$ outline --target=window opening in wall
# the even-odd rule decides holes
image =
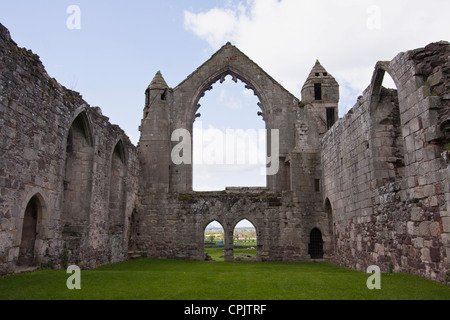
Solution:
[[[308,248],[308,254],[310,254],[312,260],[313,259],[322,259],[323,257],[323,241],[322,234],[320,230],[316,228],[315,228],[311,231],[310,236],[310,242]]]
[[[314,179],[314,186],[315,192],[320,192],[320,179]]]
[[[327,129],[329,129],[334,125],[335,121],[335,108],[326,108],[326,113],[327,125]]]
[[[66,152],[69,153],[73,152],[73,143],[72,130],[69,130],[68,136],[67,139]]]
[[[405,154],[403,139],[400,111],[398,92],[394,82],[389,73],[379,68],[376,72],[372,90],[371,105],[370,109],[372,125],[370,146],[372,146],[372,160],[375,164],[376,170],[376,182],[378,187],[390,182],[401,180],[404,176],[404,152]]]
[[[333,247],[333,251],[334,250],[335,240],[335,226],[333,220],[333,213],[331,204],[328,198],[327,198],[325,202],[325,210],[327,217],[328,222],[329,234],[331,235],[331,239]]]
[[[315,100],[322,100],[322,92],[321,83],[316,83],[315,82],[314,87]]]
[[[256,260],[257,250],[257,237],[256,230],[253,224],[249,220],[245,219],[237,223],[233,232],[233,253],[235,261],[252,261]]]
[[[266,152],[267,148],[264,116],[258,98],[250,87],[235,77],[229,75],[207,88],[199,102],[200,108],[195,112],[199,116],[195,119],[193,127],[193,191],[219,191],[224,190],[228,187],[266,187]]]
[[[204,231],[204,240],[205,260],[212,261],[224,261],[224,243],[225,239],[224,234],[224,230],[221,224],[217,221],[213,221],[207,225]]]

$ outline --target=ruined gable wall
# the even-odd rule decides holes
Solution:
[[[395,159],[390,152],[395,149],[392,145],[382,144],[396,134],[393,125],[377,112],[373,94],[375,81],[366,90],[353,109],[326,134],[323,140],[322,158],[324,181],[324,199],[329,198],[332,208],[336,242],[336,259],[338,264],[364,271],[370,265],[378,265],[383,272],[396,271],[413,273],[443,282],[448,281],[449,247],[449,187],[448,140],[439,128],[440,115],[448,109],[448,92],[439,93],[433,89],[433,82],[448,83],[448,71],[440,61],[442,56],[448,57],[448,43],[438,43],[417,50],[399,54],[391,62],[383,64],[393,78],[398,88],[401,138],[403,142],[402,160],[404,165],[395,175]],[[432,71],[426,76],[419,67],[424,64]],[[432,80],[432,75],[441,74],[440,81]],[[419,54],[427,59],[419,59]]]
[[[122,235],[122,243],[119,252],[111,247],[111,236],[108,229],[109,183],[111,158],[113,150],[118,140],[122,139],[124,146],[127,170],[126,187],[126,212],[128,216],[134,208],[137,186],[137,176],[136,149],[119,127],[109,123],[108,118],[102,115],[100,109],[89,107],[79,94],[65,88],[48,76],[38,56],[29,51],[18,47],[11,38],[7,29],[0,25],[0,218],[0,274],[11,272],[14,268],[18,258],[21,239],[24,212],[30,198],[38,194],[42,202],[42,211],[38,218],[34,265],[61,266],[72,262],[84,267],[91,267],[97,264],[109,263],[112,255],[124,260],[126,251],[126,234]],[[77,242],[78,248],[67,249],[62,233],[61,217],[64,199],[64,185],[66,150],[66,144],[69,129],[76,116],[84,111],[89,123],[93,148],[93,157],[91,175],[80,179],[87,179],[90,186],[89,220],[83,238]]]

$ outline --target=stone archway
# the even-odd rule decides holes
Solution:
[[[322,232],[317,228],[315,228],[311,230],[310,235],[310,241],[308,247],[308,254],[310,255],[311,259],[322,259],[324,255],[323,245],[324,243],[322,236]]]
[[[203,244],[205,256],[205,260],[210,261],[224,261],[225,257],[224,251],[226,234],[223,225],[217,220],[211,220],[204,228],[204,235]]]
[[[370,135],[367,144],[367,148],[371,150],[372,169],[375,173],[377,187],[382,186],[389,182],[397,181],[402,179],[404,175],[405,159],[404,140],[402,132],[402,125],[399,96],[397,89],[389,89],[382,86],[386,73],[391,77],[396,87],[398,82],[392,75],[387,63],[382,62],[378,62],[375,69],[372,79],[369,111],[370,113]]]
[[[234,261],[258,261],[260,257],[260,246],[258,246],[258,233],[256,227],[253,222],[245,218],[238,221],[233,228],[233,248],[233,255]]]
[[[90,125],[86,112],[82,111],[74,120],[68,132],[67,138],[64,180],[64,190],[63,209],[61,215],[61,221],[63,228],[63,238],[70,241],[73,240],[78,243],[74,247],[78,247],[82,237],[86,235],[89,222],[91,199],[92,177],[94,150]]]
[[[192,138],[193,130],[193,123],[198,115],[199,101],[206,91],[210,90],[215,82],[224,80],[226,76],[231,76],[235,82],[239,80],[246,84],[246,88],[253,90],[260,102],[261,115],[264,119],[268,137],[266,144],[267,155],[270,160],[266,177],[267,187],[271,190],[277,191],[290,190],[289,177],[290,168],[287,159],[288,155],[295,146],[295,138],[292,134],[295,130],[295,120],[297,116],[295,108],[299,106],[299,100],[285,89],[237,48],[229,43],[227,43],[207,61],[188,77],[172,90],[168,90],[165,104],[168,105],[167,122],[171,124],[170,132],[179,129],[187,130]],[[192,163],[177,164],[168,162],[170,182],[169,192],[192,192],[193,170]],[[147,139],[147,128],[142,127],[143,136]],[[171,149],[177,145],[179,141],[171,142]],[[155,115],[155,120],[162,121],[160,115]],[[147,116],[149,120],[153,116],[150,111]],[[142,139],[142,145],[147,145],[146,140]],[[152,110],[151,105],[147,110]],[[278,136],[274,136],[277,132]]]
[[[223,190],[227,187],[266,187],[266,134],[266,122],[261,118],[262,111],[259,100],[252,90],[248,90],[248,85],[238,79],[229,75],[224,79],[216,82],[200,101],[197,117],[193,125],[192,149],[193,165],[193,191],[216,191]]]
[[[35,243],[38,235],[37,230],[38,224],[38,220],[40,220],[42,215],[42,205],[37,195],[36,195],[31,198],[26,207],[23,219],[22,232],[21,242],[19,248],[19,254],[17,264],[19,266],[32,266],[35,262]]]

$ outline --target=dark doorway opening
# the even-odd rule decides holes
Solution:
[[[22,238],[19,250],[19,255],[17,265],[20,266],[29,266],[33,265],[34,261],[34,252],[35,244],[37,233],[37,224],[39,205],[37,198],[33,197],[29,202],[26,208],[23,220]]]
[[[324,254],[323,251],[323,241],[322,234],[320,230],[316,228],[315,228],[311,231],[310,236],[310,242],[308,248],[308,254],[310,254],[311,258],[314,259],[322,259]]]
[[[327,129],[330,129],[334,124],[336,122],[335,117],[335,108],[326,108],[326,113],[327,125]]]

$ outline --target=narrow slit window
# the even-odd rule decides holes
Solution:
[[[315,179],[314,182],[314,186],[315,192],[320,192],[320,179]]]
[[[327,108],[326,110],[327,128],[328,129],[330,129],[334,124],[336,119],[335,118],[335,108]]]
[[[322,100],[322,92],[321,83],[316,83],[315,85],[314,83],[314,88],[315,100]]]

